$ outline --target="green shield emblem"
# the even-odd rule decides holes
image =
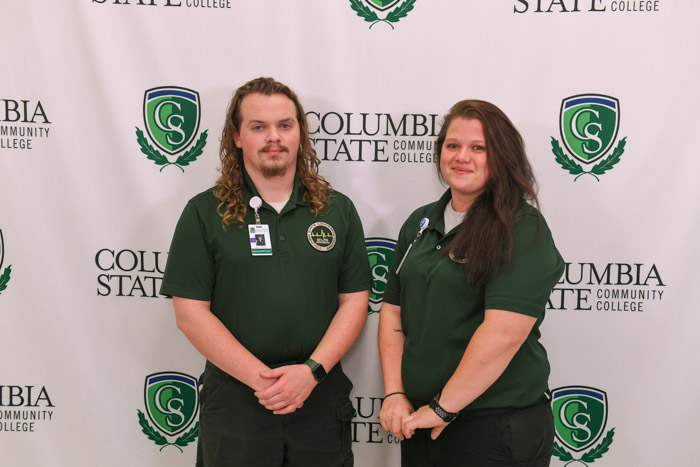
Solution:
[[[365,0],[366,3],[371,7],[381,11],[384,11],[391,8],[401,0]]]
[[[603,157],[611,148],[615,141],[618,131],[620,114],[619,109],[619,101],[613,97],[595,94],[587,94],[568,97],[562,101],[560,116],[560,130],[563,142],[569,152],[581,162],[589,164]]]
[[[162,372],[147,376],[144,389],[146,411],[151,421],[162,431],[168,435],[176,435],[185,430],[194,420],[198,410],[199,402],[199,396],[196,379],[188,375],[174,372]]]
[[[169,86],[149,89],[145,93],[143,106],[144,116],[144,122],[148,133],[153,142],[162,150],[171,155],[180,151],[190,144],[196,136],[200,121],[200,101],[198,92],[185,88]]]
[[[368,238],[366,241],[366,248],[373,279],[373,284],[370,292],[368,313],[376,313],[380,311],[389,271],[393,258],[396,242],[392,240],[384,238]]]
[[[595,388],[576,386],[569,386],[556,389],[552,392],[552,404],[555,426],[556,437],[570,449],[577,452],[586,449],[595,443],[601,436],[605,428],[607,420],[607,398],[606,393]]]

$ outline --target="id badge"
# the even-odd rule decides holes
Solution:
[[[253,256],[268,256],[272,255],[272,245],[269,226],[265,224],[253,224],[248,226],[249,234],[250,238],[251,252]]]

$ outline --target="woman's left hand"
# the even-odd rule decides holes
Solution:
[[[434,440],[437,438],[448,424],[448,422],[443,421],[428,405],[424,405],[413,413],[402,420],[402,430],[406,438],[411,438],[415,432],[416,429],[425,428],[432,428],[430,437]]]

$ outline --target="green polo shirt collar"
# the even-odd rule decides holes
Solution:
[[[280,213],[281,214],[293,209],[297,206],[302,206],[306,205],[304,198],[305,190],[297,173],[295,173],[294,184],[290,199]],[[244,166],[243,168],[244,186],[243,200],[246,206],[250,206],[250,199],[255,196],[259,196],[263,201],[263,207],[267,206],[268,209],[274,210],[270,205],[265,202]],[[290,206],[290,200],[292,203]]]
[[[449,202],[450,202],[452,198],[450,189],[448,188],[438,201],[434,204],[428,212],[426,217],[429,219],[429,224],[427,230],[433,230],[439,233],[440,235],[445,236],[444,227],[444,212]]]

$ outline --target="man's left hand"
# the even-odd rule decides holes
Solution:
[[[402,420],[402,430],[406,438],[411,438],[415,432],[416,429],[423,428],[432,428],[431,433],[431,437],[434,441],[441,433],[448,424],[448,423],[444,421],[427,405],[421,407],[410,415],[406,417]]]
[[[309,367],[303,364],[284,366],[261,372],[260,376],[267,379],[276,379],[276,382],[266,389],[262,391],[253,393],[259,400],[260,404],[275,414],[289,414],[302,407],[304,403],[313,390],[317,383]]]

